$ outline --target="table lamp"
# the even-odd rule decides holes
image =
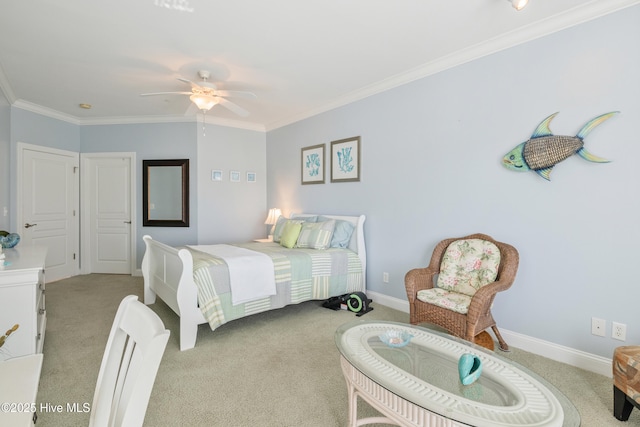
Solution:
[[[265,224],[268,225],[268,238],[273,238],[273,235],[274,227],[278,219],[282,214],[280,209],[276,208],[271,208],[268,213],[268,215],[265,221]]]

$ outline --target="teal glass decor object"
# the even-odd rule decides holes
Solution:
[[[20,236],[16,233],[8,233],[5,235],[1,235],[5,233],[7,232],[4,232],[4,233],[0,233],[0,246],[2,246],[2,248],[12,248],[16,246],[19,242],[20,240]]]
[[[463,385],[469,385],[476,381],[480,377],[482,370],[482,362],[478,356],[468,353],[464,353],[460,358],[458,364],[459,377]]]

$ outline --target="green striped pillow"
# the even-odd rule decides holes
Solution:
[[[324,249],[329,249],[335,226],[335,220],[324,221],[324,222],[315,223],[303,222],[296,246],[299,248]]]

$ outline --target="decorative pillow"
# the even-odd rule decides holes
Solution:
[[[289,220],[284,224],[281,236],[280,243],[283,247],[292,248],[295,246],[303,224],[299,221]]]
[[[500,252],[497,246],[491,242],[480,239],[461,239],[451,243],[444,253],[440,268],[440,273],[437,280],[437,287],[442,289],[467,295],[472,297],[480,287],[495,281],[500,263]]]
[[[304,216],[297,214],[293,214],[291,215],[291,219],[293,219],[300,220],[306,222],[313,223],[317,222],[318,216]]]
[[[317,223],[303,222],[296,246],[300,248],[325,249],[329,248],[335,228],[336,222],[335,220],[331,220]]]
[[[277,243],[281,242],[280,241],[284,225],[288,220],[289,219],[283,216],[280,216],[277,220],[276,224],[274,226],[273,241]]]
[[[335,248],[344,248],[348,247],[351,239],[352,234],[355,228],[353,224],[347,221],[341,220],[335,220],[336,224],[330,247]],[[317,221],[322,222],[332,220],[331,218],[323,216],[318,216]]]
[[[355,226],[351,223],[347,221],[340,220],[336,220],[336,224],[330,246],[333,248],[348,248]]]

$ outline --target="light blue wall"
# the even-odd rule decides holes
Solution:
[[[136,158],[137,254],[137,265],[140,266],[144,251],[143,235],[148,234],[154,238],[172,245],[185,244],[195,244],[197,240],[198,221],[197,212],[198,201],[196,196],[198,185],[197,178],[197,127],[196,123],[159,123],[149,124],[101,125],[81,126],[82,153],[121,152],[136,152]],[[190,160],[190,227],[142,227],[142,161],[154,159],[181,159],[186,158]]]
[[[10,219],[8,211],[6,216],[4,216],[4,208],[9,208],[10,174],[9,168],[10,162],[10,114],[11,108],[6,98],[0,89],[0,230],[4,230],[9,231]]]
[[[266,196],[266,133],[235,128],[207,125],[206,135],[199,131],[198,142],[198,216],[199,220],[198,233],[199,243],[204,244],[239,242],[266,237],[266,229],[264,222],[267,215]],[[211,181],[211,170],[223,170],[223,181]],[[228,175],[232,170],[240,172],[240,182],[231,182]],[[256,182],[247,182],[247,172],[255,172]]]
[[[515,286],[497,297],[493,311],[499,326],[512,331],[608,357],[621,342],[590,335],[590,317],[599,317],[628,325],[627,343],[640,342],[639,283],[634,267],[640,255],[640,210],[639,173],[640,143],[637,134],[640,111],[640,6],[636,7],[506,50],[268,133],[267,137],[268,205],[282,208],[286,214],[295,211],[367,215],[368,289],[406,301],[403,277],[409,269],[426,265],[435,244],[441,239],[480,231],[517,246],[522,259]],[[575,135],[585,122],[600,114],[618,109],[622,113],[601,125],[585,139],[588,151],[613,160],[610,164],[593,164],[575,156],[556,166],[550,183],[535,174],[509,171],[500,164],[503,155],[528,138],[542,119],[559,110],[550,128],[557,134]],[[358,135],[362,137],[361,182],[300,185],[300,148],[324,143],[329,151],[330,141]],[[382,272],[389,272],[390,284],[382,283]]]

